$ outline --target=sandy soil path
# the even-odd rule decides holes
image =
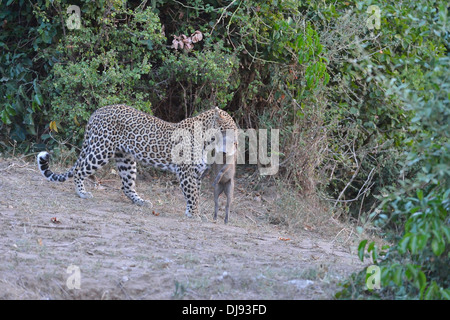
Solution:
[[[202,195],[202,216],[190,219],[184,218],[184,201],[174,176],[167,174],[138,181],[138,191],[144,199],[150,199],[154,205],[152,209],[134,206],[121,192],[119,178],[110,173],[103,176],[100,187],[94,187],[93,183],[87,185],[94,195],[93,199],[81,199],[75,195],[72,181],[61,183],[51,183],[42,178],[34,164],[0,158],[0,299],[328,299],[333,297],[338,282],[361,266],[356,257],[330,237],[324,237],[317,231],[292,232],[267,222],[262,216],[275,204],[247,195],[237,182],[235,205],[228,225],[223,224],[221,215],[216,223],[211,221],[213,210],[213,195],[208,184],[204,184]]]

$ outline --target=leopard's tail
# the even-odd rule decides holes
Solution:
[[[49,163],[50,155],[48,152],[42,151],[44,152],[40,152],[37,156],[37,161],[38,167],[42,175],[49,181],[59,182],[63,182],[67,180],[68,178],[72,178],[74,174],[74,172],[77,166],[77,163],[70,169],[65,173],[61,174],[57,174],[52,172],[49,168]]]

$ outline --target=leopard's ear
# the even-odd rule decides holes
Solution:
[[[214,113],[214,120],[215,124],[217,124],[217,120],[218,121],[220,117],[220,113],[219,111],[220,109],[216,106],[217,107],[213,107]]]
[[[215,111],[215,118],[217,119],[221,118],[219,119],[225,120],[226,118],[226,116],[224,116],[223,112],[219,112],[222,110],[220,108],[216,106],[214,109]]]

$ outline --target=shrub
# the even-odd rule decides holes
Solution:
[[[344,284],[344,290],[339,293],[339,297],[355,298],[368,296],[378,298],[441,299],[450,299],[450,280],[448,274],[450,231],[450,222],[448,214],[450,210],[450,148],[448,118],[450,113],[448,76],[449,72],[449,58],[442,55],[442,44],[448,45],[446,38],[432,39],[445,29],[447,9],[443,2],[430,7],[426,7],[419,2],[408,15],[413,21],[409,27],[407,40],[415,36],[416,41],[428,41],[425,47],[416,47],[418,51],[414,56],[403,56],[399,63],[402,68],[415,64],[414,69],[421,71],[413,75],[405,71],[402,78],[398,72],[384,78],[388,86],[387,94],[397,96],[406,112],[411,112],[410,134],[402,140],[403,154],[402,180],[382,192],[380,207],[373,213],[392,245],[384,251],[381,260],[374,242],[369,245],[368,250],[372,255],[373,263],[378,264],[381,270],[381,290],[369,292],[363,290],[366,277],[364,270]],[[427,19],[435,21],[426,34],[427,38],[422,38],[424,32],[423,28]],[[367,240],[363,240],[359,246],[359,255],[363,261],[366,248]],[[430,10],[431,16],[421,16],[424,11]],[[396,224],[396,230],[389,227]]]
[[[226,53],[222,45],[219,43],[212,48],[206,48],[201,51],[194,51],[190,54],[184,53],[171,53],[167,55],[158,71],[157,77],[164,83],[165,95],[162,104],[170,100],[169,107],[166,104],[162,110],[157,110],[158,114],[173,120],[181,120],[192,115],[195,111],[207,109],[216,106],[223,108],[229,103],[233,96],[233,92],[237,87],[238,83],[234,76],[237,72],[238,64],[236,57],[234,55]],[[174,101],[178,101],[178,106],[174,106]],[[173,116],[174,113],[178,113],[178,117]]]
[[[106,105],[123,103],[131,105],[141,110],[151,113],[151,104],[150,99],[151,87],[154,83],[151,75],[153,62],[157,60],[165,49],[162,45],[165,38],[161,31],[161,27],[158,17],[150,8],[144,9],[127,9],[122,6],[115,6],[113,1],[102,8],[85,9],[83,16],[83,27],[78,30],[73,30],[60,40],[56,48],[59,53],[58,60],[52,70],[52,75],[46,81],[47,88],[51,95],[50,119],[55,121],[58,132],[65,138],[71,137],[73,132],[79,131],[73,138],[71,142],[77,145],[81,140],[85,125],[92,112],[98,108]]]
[[[48,17],[44,12],[51,4],[42,0],[38,0],[30,4],[24,1],[2,1],[0,5],[0,18],[2,22],[0,36],[0,45],[1,49],[0,60],[0,147],[7,148],[16,143],[22,146],[21,150],[26,151],[30,150],[31,142],[37,142],[41,123],[39,114],[45,111],[45,105],[48,101],[47,93],[41,84],[42,79],[46,78],[53,63],[52,59],[41,59],[35,54],[55,44],[54,40],[58,33],[59,16]]]

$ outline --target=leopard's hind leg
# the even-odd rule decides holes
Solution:
[[[179,165],[176,169],[176,173],[180,183],[180,186],[184,195],[186,202],[186,209],[185,214],[187,217],[198,216],[199,214],[199,203],[201,182],[198,170],[194,166],[190,165]]]
[[[77,159],[78,164],[75,170],[74,176],[74,180],[77,194],[82,198],[91,198],[93,197],[91,193],[86,191],[84,184],[84,179],[89,176],[93,175],[96,171],[105,165],[109,162],[113,155],[112,151],[107,149],[100,151],[92,152],[92,148],[87,146],[85,143],[86,148],[83,149],[78,160]]]
[[[152,203],[139,197],[135,190],[135,183],[137,170],[136,169],[136,162],[134,157],[130,154],[125,153],[120,151],[115,151],[115,159],[119,175],[121,177],[122,185],[122,189],[125,195],[134,203],[141,206],[143,205],[152,207]]]

